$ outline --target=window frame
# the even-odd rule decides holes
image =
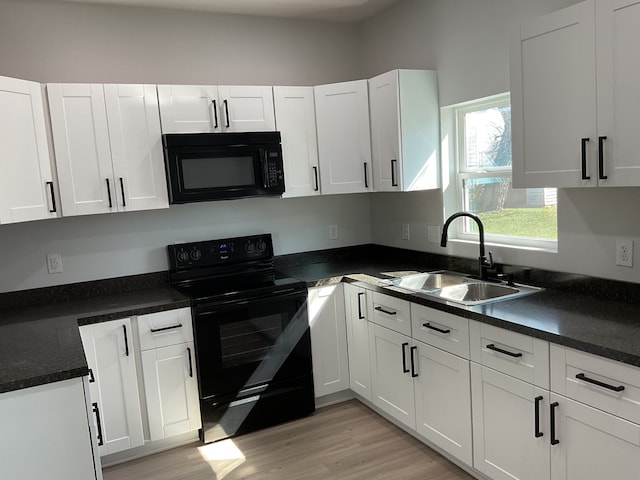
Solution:
[[[464,182],[468,179],[506,177],[512,182],[512,167],[486,167],[470,169],[466,167],[466,138],[464,124],[464,118],[465,114],[494,107],[511,105],[510,93],[508,92],[466,102],[452,106],[454,129],[454,143],[453,176],[455,180],[455,211],[465,210],[465,195]],[[489,244],[557,252],[558,240],[530,237],[495,234],[485,231],[485,242]],[[464,228],[470,224],[470,219],[465,218],[451,225],[456,227],[450,232],[450,236],[458,240],[477,242],[478,233],[466,233]]]

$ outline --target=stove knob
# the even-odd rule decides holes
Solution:
[[[245,248],[247,252],[251,254],[252,253],[255,251],[255,245],[250,241],[246,244]]]
[[[190,256],[192,260],[197,261],[202,257],[202,253],[199,249],[195,249],[191,252]]]
[[[180,250],[176,255],[178,262],[187,262],[189,259],[189,255],[186,251],[182,250]]]
[[[257,249],[261,252],[265,251],[266,247],[266,243],[262,240],[259,240],[257,243]]]

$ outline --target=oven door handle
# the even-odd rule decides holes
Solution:
[[[285,301],[297,299],[305,301],[308,293],[306,288],[302,289],[290,288],[270,292],[265,294],[245,297],[239,299],[213,302],[209,303],[205,301],[198,305],[193,306],[195,315],[210,315],[228,311],[247,304],[259,301]]]

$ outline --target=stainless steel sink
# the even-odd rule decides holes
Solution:
[[[513,286],[487,281],[481,281],[456,272],[442,271],[435,271],[409,275],[393,279],[387,281],[389,285],[399,287],[424,296],[448,301],[465,305],[477,305],[505,299],[513,298],[538,292],[540,288],[517,284]]]

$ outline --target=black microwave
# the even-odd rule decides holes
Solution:
[[[230,133],[162,134],[169,199],[170,203],[175,204],[260,196],[281,196],[285,189],[280,132],[240,132]]]

